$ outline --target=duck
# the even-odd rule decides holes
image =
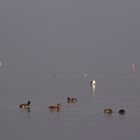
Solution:
[[[30,107],[30,105],[31,101],[29,101],[25,104],[20,104],[20,106],[19,107],[23,109],[29,109]]]
[[[90,80],[90,84],[91,86],[96,84],[96,80],[92,80],[91,82]]]
[[[122,115],[123,115],[127,112],[123,109],[120,109],[118,113]]]
[[[47,107],[50,109],[55,109],[53,110],[57,109],[55,110],[60,109],[61,109],[61,104],[59,103],[56,104],[58,105],[52,105]]]
[[[67,97],[67,101],[70,102],[77,102],[77,99],[75,98]]]
[[[110,108],[108,108],[104,110],[104,113],[109,113],[109,114],[113,113],[112,109]]]

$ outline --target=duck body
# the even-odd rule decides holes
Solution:
[[[127,112],[123,109],[120,109],[118,113],[122,115],[123,115]]]
[[[110,108],[108,108],[104,110],[104,113],[109,113],[109,114],[113,113],[112,109]]]
[[[77,102],[77,99],[75,98],[68,97],[67,100],[69,102]]]
[[[60,109],[61,108],[61,104],[57,103],[59,104],[55,105],[48,106],[49,109]]]
[[[30,105],[31,101],[29,101],[25,104],[20,104],[20,106],[19,107],[23,109],[29,109],[30,107]]]

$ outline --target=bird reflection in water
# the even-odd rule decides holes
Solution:
[[[23,112],[31,112],[31,109],[29,108],[20,108],[20,111]]]
[[[20,112],[25,113],[23,114],[27,115],[28,120],[30,118],[30,114],[31,110],[30,108],[20,108]]]
[[[92,85],[91,87],[92,91],[92,104],[94,107],[95,102],[94,104],[95,100],[95,95],[96,85]]]

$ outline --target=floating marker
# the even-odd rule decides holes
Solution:
[[[132,64],[132,70],[134,73],[136,66],[135,64]]]

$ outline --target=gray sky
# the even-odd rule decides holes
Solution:
[[[32,67],[32,69],[36,69],[38,67],[46,68],[50,72],[60,71],[72,69],[74,67],[78,67],[84,71],[92,69],[92,65],[96,66],[98,71],[99,70],[112,65],[117,67],[122,66],[120,67],[131,65],[131,63],[139,64],[139,56],[140,44],[139,40],[140,34],[140,15],[139,17],[140,9],[139,10],[140,2],[136,0],[133,1],[129,0],[85,0],[87,1],[81,0],[26,0],[22,1],[16,0],[0,0],[0,51],[1,61],[8,61],[9,65],[17,65],[16,69],[19,67]],[[47,64],[47,68],[43,66]]]

